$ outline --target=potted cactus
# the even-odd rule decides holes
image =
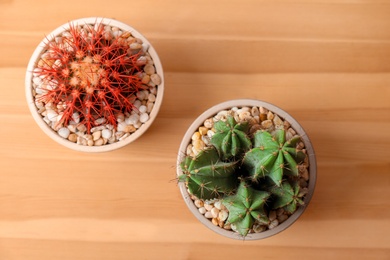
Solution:
[[[34,118],[43,131],[59,143],[74,150],[93,152],[113,150],[128,144],[136,139],[147,130],[156,117],[162,101],[164,86],[162,66],[157,53],[145,37],[133,28],[116,20],[92,17],[72,21],[56,29],[43,40],[35,50],[28,64],[25,83],[28,105]]]
[[[183,139],[179,150],[177,176],[181,192],[187,205],[197,218],[208,227],[218,233],[231,238],[251,240],[265,238],[280,232],[288,227],[301,215],[308,204],[313,194],[316,177],[316,162],[313,148],[308,137],[296,120],[279,108],[268,103],[256,100],[243,99],[225,102],[211,108],[198,117],[188,130]]]

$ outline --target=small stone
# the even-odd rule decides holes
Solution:
[[[139,91],[139,93],[138,91],[136,95],[138,99],[138,100],[142,101],[142,100],[146,99],[147,95],[146,97],[145,92],[141,91]]]
[[[248,111],[242,111],[239,115],[240,122],[241,121],[246,121],[250,119],[251,117],[251,113]]]
[[[201,136],[202,135],[198,132],[196,132],[192,135],[191,139],[194,140],[199,140]]]
[[[132,133],[136,131],[136,128],[132,125],[126,125],[123,130],[125,133]]]
[[[280,208],[276,210],[277,217],[278,216],[282,216],[280,215],[284,214],[284,209],[282,208]]]
[[[59,129],[58,132],[59,135],[64,138],[67,139],[70,134],[70,130],[68,128],[64,127],[63,127]]]
[[[194,202],[195,206],[199,208],[203,207],[204,204],[202,200],[195,200]]]
[[[155,69],[153,65],[147,64],[149,65],[145,65],[144,70],[145,73],[149,75],[153,75],[155,73]],[[151,77],[152,82],[153,81],[153,77]]]
[[[94,145],[94,141],[90,139],[87,140],[87,145],[89,146],[93,146]]]
[[[310,180],[309,179],[309,173],[307,168],[305,167],[303,167],[303,172],[302,170],[301,177],[306,181]]]
[[[192,148],[193,148],[192,144],[189,144],[187,147],[186,151],[186,155],[190,155],[192,152]]]
[[[201,150],[205,147],[205,145],[203,141],[199,139],[195,140],[193,140],[193,147],[196,151],[200,151]]]
[[[80,124],[76,127],[78,131],[83,133],[86,132],[87,129],[85,125],[84,124]]]
[[[284,125],[282,120],[281,120],[279,116],[275,115],[273,119],[273,123],[274,123],[276,129],[284,129]]]
[[[218,209],[214,207],[215,208],[212,208],[210,212],[212,213],[213,218],[218,218],[219,210]]]
[[[142,45],[136,42],[135,42],[133,43],[132,43],[129,45],[130,49],[137,50],[141,49],[142,47]]]
[[[207,218],[211,219],[212,217],[213,219],[212,213],[210,211],[206,211],[208,212],[205,212],[204,216]]]
[[[206,127],[202,126],[201,127],[200,126],[198,130],[201,135],[206,135],[208,130]]]
[[[261,115],[260,114],[258,107],[254,106],[256,107],[252,107],[251,110],[251,114],[253,117]]]
[[[226,210],[221,210],[218,215],[218,219],[221,221],[225,221],[228,217],[229,214],[228,213]]]
[[[131,133],[125,133],[120,139],[119,137],[119,141],[121,141],[127,138],[130,134]]]
[[[78,112],[76,112],[72,114],[72,119],[77,125],[80,121],[80,116]]]
[[[153,102],[149,102],[148,104],[147,102],[147,112],[150,113],[151,113],[152,110],[154,106],[154,103]]]
[[[156,100],[156,96],[153,94],[151,93],[149,94],[147,99],[149,100],[147,101],[154,102]]]
[[[222,209],[222,205],[223,206],[221,201],[219,200],[214,203],[214,207],[220,210]]]
[[[76,141],[77,143],[77,136],[78,138],[77,134],[72,133],[72,135],[71,133],[68,137],[68,140],[75,143]]]
[[[95,120],[94,123],[96,125],[100,125],[106,122],[106,119],[104,118],[99,118]]]
[[[77,126],[73,124],[68,125],[67,128],[71,131],[69,132],[75,133],[77,129]]]
[[[251,135],[258,131],[259,130],[263,129],[262,128],[260,124],[254,124],[256,125],[252,125],[252,126],[249,131],[249,132]]]
[[[269,214],[269,220],[271,221],[275,220],[277,215],[276,216],[276,211],[270,211]]]
[[[209,129],[211,129],[213,127],[214,123],[212,119],[206,119],[204,123],[204,126]]]
[[[260,114],[259,119],[261,120],[259,121],[263,121],[267,120],[267,114]]]
[[[97,141],[101,136],[101,131],[96,131],[92,133],[93,139],[92,137],[93,141]]]
[[[51,122],[55,122],[57,121],[57,117],[58,115],[55,111],[51,110],[48,110],[47,115],[46,115],[49,121],[50,120]]]
[[[95,147],[96,146],[100,146],[103,145],[104,141],[103,138],[100,138],[94,142]]]
[[[213,205],[205,203],[204,206],[207,211],[211,211],[213,209]]]
[[[123,122],[125,119],[125,117],[123,113],[120,113],[116,114],[117,123],[118,122]]]
[[[273,125],[271,120],[266,120],[261,122],[261,126],[266,129],[268,129],[272,127]]]
[[[283,223],[284,221],[288,219],[288,216],[284,214],[283,214],[279,216],[278,217],[277,219],[279,223]]]
[[[222,227],[226,230],[231,230],[231,224],[229,223],[226,224]]]
[[[253,227],[253,231],[256,233],[260,233],[266,230],[267,228],[267,227],[263,225],[255,224]]]
[[[260,107],[259,110],[260,114],[267,114],[268,113],[268,109],[264,108],[265,107]]]
[[[141,80],[143,84],[148,84],[150,81],[150,76],[146,74],[142,77],[142,80]]]
[[[99,126],[98,126],[91,128],[90,132],[92,133],[103,130],[104,129],[105,129],[107,128],[103,125]]]
[[[208,211],[203,207],[201,207],[197,210],[203,215]]]
[[[268,227],[270,229],[272,229],[279,225],[279,223],[278,219],[274,219],[273,222],[272,220]]]
[[[102,137],[106,139],[110,139],[112,135],[112,131],[108,129],[103,129],[101,133]]]
[[[130,116],[126,118],[125,122],[130,125],[131,124],[133,125],[139,122],[139,120],[140,116],[137,114],[134,114],[130,115]]]
[[[274,116],[274,115],[270,110],[267,114],[267,119],[269,120],[273,120]]]
[[[207,135],[209,138],[213,138],[211,137],[216,133],[214,131],[210,130],[207,131]]]
[[[149,119],[149,115],[146,113],[142,113],[140,116],[139,122],[140,121],[142,123],[146,123]]]
[[[119,132],[123,132],[127,125],[125,122],[120,122],[117,126],[117,131]]]
[[[160,85],[161,83],[161,77],[157,74],[152,74],[150,77],[151,81],[156,85]]]
[[[213,225],[218,226],[219,224],[219,222],[217,218],[212,218],[212,224],[215,224]]]
[[[138,110],[139,110],[140,113],[143,114],[141,113],[146,113],[147,111],[147,107],[145,105],[141,105]]]

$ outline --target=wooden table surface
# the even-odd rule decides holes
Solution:
[[[38,0],[30,1],[0,0],[0,145],[0,260],[134,259],[390,259],[390,0],[284,0],[270,1],[248,0],[203,0],[191,1],[169,0],[54,1]],[[181,139],[192,120],[212,105],[235,98],[251,98],[265,100],[286,110],[301,123],[311,138],[317,155],[318,177],[315,194],[306,212],[293,226],[276,236],[261,241],[236,241],[219,236],[206,228],[190,213],[181,197],[175,178],[177,152]],[[156,48],[164,65],[166,90],[163,104],[158,117],[152,126],[140,139],[126,147],[113,152],[94,154],[76,152],[56,144],[38,128],[27,107],[24,91],[24,77],[28,60],[40,40],[55,28],[71,20],[91,16],[114,18],[131,25],[143,33]]]

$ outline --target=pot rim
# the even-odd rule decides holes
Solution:
[[[194,132],[202,125],[205,120],[212,117],[222,110],[230,109],[234,107],[251,107],[255,106],[259,107],[261,106],[266,108],[290,123],[291,127],[300,135],[305,145],[309,160],[309,171],[310,177],[308,185],[308,192],[305,197],[305,205],[301,206],[286,220],[274,228],[258,233],[249,233],[244,237],[237,232],[226,230],[215,225],[201,214],[198,209],[194,204],[186,188],[185,183],[181,182],[178,183],[183,199],[190,210],[200,222],[213,231],[221,235],[232,239],[245,240],[258,240],[273,236],[283,231],[292,225],[303,213],[307,207],[313,195],[316,183],[317,167],[315,153],[311,142],[308,136],[300,124],[290,115],[285,111],[278,107],[270,103],[264,101],[252,99],[236,99],[220,103],[208,109],[195,119],[186,132],[180,145],[177,160],[177,165],[179,165],[186,153],[186,149]],[[177,177],[183,174],[179,166],[177,168]]]
[[[163,68],[159,57],[156,51],[150,42],[138,31],[131,26],[117,20],[101,17],[87,17],[73,20],[58,27],[43,39],[38,45],[34,51],[29,61],[25,77],[25,91],[28,107],[35,121],[41,129],[45,133],[52,139],[58,143],[66,147],[77,151],[88,152],[105,152],[118,149],[127,145],[139,138],[152,124],[156,118],[162,104],[164,89],[164,77]],[[61,137],[44,122],[43,118],[38,112],[34,102],[34,98],[32,92],[32,85],[33,71],[37,61],[40,57],[47,43],[52,40],[56,36],[65,31],[69,30],[70,25],[95,24],[100,23],[117,27],[125,31],[130,32],[133,36],[142,40],[143,45],[147,46],[147,51],[153,60],[156,72],[161,78],[161,83],[157,87],[156,99],[152,110],[149,114],[149,120],[124,140],[113,143],[100,146],[89,146],[79,145]]]

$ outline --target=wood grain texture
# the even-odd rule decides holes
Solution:
[[[113,1],[37,1],[0,0],[0,77],[0,132],[1,140],[0,161],[0,260],[98,259],[274,259],[390,259],[390,253],[390,42],[390,1],[314,0],[289,0],[267,1],[246,0],[214,1],[181,1],[177,0]],[[268,101],[286,110],[302,124],[312,141],[317,155],[318,177],[315,194],[307,210],[292,227],[278,235],[261,241],[235,241],[218,236],[198,222],[185,206],[175,182],[176,158],[181,139],[192,120],[212,105],[234,98],[253,98]],[[165,98],[158,117],[150,129],[134,143],[117,151],[99,154],[79,153],[57,145],[38,128],[28,110],[24,95],[24,77],[26,66],[32,52],[44,35],[70,20],[90,16],[101,16],[119,19],[137,28],[152,42],[160,55],[166,74]]]

